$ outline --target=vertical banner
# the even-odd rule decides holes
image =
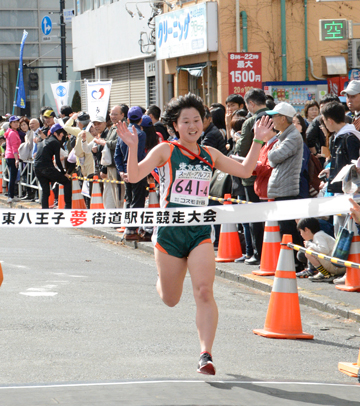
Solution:
[[[23,72],[23,53],[25,41],[28,35],[28,31],[24,30],[20,48],[19,69],[18,75],[17,94],[16,102],[15,104],[16,106],[24,109],[26,106],[26,95],[24,83]]]
[[[228,70],[229,90],[229,94],[240,94],[243,98],[247,91],[253,88],[262,88],[261,63],[261,52],[236,52],[228,54]]]
[[[109,102],[112,80],[108,81],[100,82],[86,82],[87,90],[87,100],[88,112],[92,120],[93,118],[99,115],[106,119],[106,114],[108,110],[108,106]]]
[[[51,83],[51,87],[55,101],[58,114],[60,114],[60,108],[65,105],[68,105],[69,94],[70,82],[60,82],[58,83]]]

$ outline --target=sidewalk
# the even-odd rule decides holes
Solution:
[[[360,292],[346,292],[336,289],[334,284],[324,283],[314,283],[307,279],[297,279],[300,304],[304,304],[324,312],[350,319],[360,323]],[[258,266],[252,266],[244,264],[230,263],[217,263],[216,268],[216,274],[217,276],[267,292],[271,292],[274,277],[264,277],[253,275],[252,271],[258,269]],[[110,228],[83,228],[82,230],[90,234],[104,237],[109,240],[118,242],[121,241],[121,234],[114,229]],[[135,248],[145,251],[153,255],[153,246],[151,242],[144,242],[122,241],[127,246]],[[39,204],[33,202],[23,201],[12,203],[12,208],[22,208],[27,209],[36,208],[40,208]],[[0,194],[0,206],[5,207],[9,206],[6,202],[7,198],[4,194]]]

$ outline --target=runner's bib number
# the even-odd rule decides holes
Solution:
[[[170,202],[184,205],[197,206],[208,206],[208,200],[209,190],[212,172],[210,171],[199,171],[181,170],[177,170],[175,180],[172,186]]]

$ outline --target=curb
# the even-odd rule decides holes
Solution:
[[[360,309],[353,310],[349,308],[350,305],[332,299],[327,296],[321,295],[305,289],[298,287],[299,303],[324,312],[360,323]],[[220,267],[220,263],[217,263],[216,268],[216,276],[268,293],[271,293],[273,283],[273,279],[271,279],[251,274],[245,274],[245,275]],[[98,229],[85,228],[84,231],[90,234],[106,237],[109,240],[118,242],[122,241],[123,244],[129,247],[143,251],[153,255],[154,252],[152,243],[127,241],[122,240],[119,233],[97,228]]]
[[[298,287],[299,300],[300,304],[306,305],[317,310],[347,319],[360,323],[360,309],[351,309],[350,305],[333,299],[328,296],[321,295],[305,289]],[[226,263],[216,263],[216,276],[268,293],[271,293],[273,282],[273,278],[258,276],[251,274],[242,274],[226,268]],[[81,230],[87,233],[108,239],[115,242],[120,242],[124,245],[134,249],[138,249],[152,255],[154,254],[152,242],[138,242],[122,240],[121,235],[113,229],[103,228],[82,228]],[[14,207],[26,209],[39,208],[38,204],[31,202],[22,202],[20,201],[15,203]],[[0,198],[0,203],[5,203],[7,202]]]

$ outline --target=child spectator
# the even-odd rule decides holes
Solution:
[[[307,218],[299,220],[297,227],[304,241],[304,247],[326,255],[331,255],[335,244],[335,239],[320,229],[320,224],[317,218]],[[329,261],[311,256],[310,254],[298,252],[298,259],[303,262],[305,261],[304,255],[308,261],[309,268],[301,272],[297,273],[297,277],[302,278],[308,278],[313,282],[331,282],[335,279],[335,275],[341,275],[344,273],[344,269],[338,267]]]

